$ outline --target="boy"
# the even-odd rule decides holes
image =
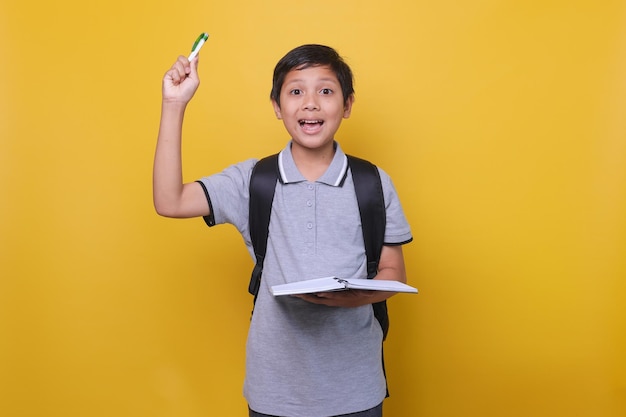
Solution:
[[[352,179],[344,153],[334,137],[343,119],[350,116],[354,99],[352,71],[334,49],[320,45],[304,45],[291,51],[277,63],[274,73],[271,99],[277,118],[282,121],[291,139],[279,156],[280,177],[274,197],[264,269],[246,346],[246,373],[244,392],[252,416],[323,417],[345,415],[368,417],[382,416],[382,402],[386,395],[386,384],[382,362],[382,330],[369,305],[390,297],[393,293],[373,291],[342,291],[295,297],[273,297],[268,289],[273,285],[327,276],[365,278],[367,274],[360,220]],[[231,223],[240,231],[253,258],[248,222],[249,177],[257,160],[247,160],[196,182],[182,183],[181,136],[184,111],[199,85],[197,58],[190,62],[182,55],[164,76],[161,120],[154,165],[153,187],[155,208],[160,215],[177,218],[203,216],[208,225]],[[413,239],[390,178],[379,169],[383,185],[387,222],[377,278],[406,282],[402,245]]]

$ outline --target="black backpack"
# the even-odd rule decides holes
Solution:
[[[349,166],[351,170],[360,214],[367,261],[367,279],[376,277],[378,265],[383,244],[386,221],[385,205],[379,172],[375,165],[365,160],[347,155]],[[255,302],[258,294],[266,249],[271,210],[276,184],[279,177],[278,168],[278,153],[262,159],[255,165],[251,175],[249,194],[249,220],[250,234],[256,258],[256,263],[253,270],[248,290],[253,295]],[[379,322],[383,331],[383,341],[387,336],[389,324],[386,301],[372,304],[375,317]]]

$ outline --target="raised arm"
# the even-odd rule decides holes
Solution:
[[[153,169],[153,200],[157,214],[168,217],[183,218],[209,215],[209,206],[201,186],[195,182],[183,183],[181,146],[182,140],[182,129],[185,109],[199,86],[198,68],[198,57],[189,62],[185,56],[180,56],[170,69],[165,74],[162,85],[162,106],[160,124]]]

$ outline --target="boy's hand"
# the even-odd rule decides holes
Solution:
[[[315,304],[319,304],[336,307],[356,307],[384,300],[395,293],[384,292],[380,291],[356,290],[344,290],[346,291],[324,292],[309,294],[303,294],[295,295],[293,296]]]
[[[186,56],[179,56],[177,60],[170,69],[166,73],[163,79],[162,93],[164,102],[177,102],[187,104],[191,99],[195,93],[200,83],[197,70],[198,64],[198,57],[194,58],[190,63]]]

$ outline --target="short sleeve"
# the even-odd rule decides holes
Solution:
[[[199,179],[198,181],[204,189],[211,212],[211,215],[205,217],[205,222],[210,226],[221,224],[233,224],[245,238],[248,236],[249,186],[251,172],[257,161],[256,159],[250,159],[230,166],[219,173]]]
[[[386,227],[384,241],[384,245],[402,245],[411,242],[413,238],[410,227],[405,215],[397,192],[389,175],[382,169],[378,168],[380,175],[382,184],[386,210]]]

